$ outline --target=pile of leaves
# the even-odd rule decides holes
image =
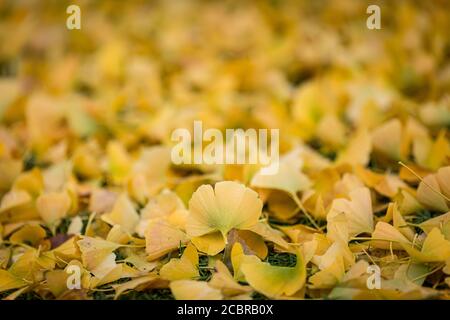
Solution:
[[[68,30],[65,25],[67,4],[63,1],[6,1],[0,2],[0,264],[0,298],[6,299],[449,299],[450,281],[450,34],[450,18],[446,1],[380,1],[382,30],[366,29],[366,1],[111,1],[78,1],[81,9],[81,30]],[[191,129],[195,119],[212,128],[279,128],[281,161],[277,175],[262,175],[261,165],[174,165],[171,161],[171,133],[178,128]]]

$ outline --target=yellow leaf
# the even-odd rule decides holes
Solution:
[[[184,251],[182,257],[178,259],[173,258],[161,268],[160,272],[160,276],[164,279],[170,280],[170,281],[186,279],[191,279],[195,278],[199,276],[198,265],[199,257],[196,248],[192,244],[188,244],[188,245]]]
[[[202,281],[186,280],[178,280],[170,283],[170,288],[174,297],[178,300],[222,300],[223,297],[219,289],[214,288],[210,286],[207,282]]]
[[[244,259],[242,262],[241,268],[246,280],[256,291],[260,292],[269,297],[278,297],[284,295],[290,296],[294,294],[304,286],[306,279],[306,269],[302,255],[299,251],[297,254],[297,263],[295,267],[291,267],[273,266],[268,263],[253,259],[249,260]]]
[[[442,192],[440,186],[439,182],[435,174],[427,176],[421,181],[417,190],[417,198],[421,204],[431,209],[442,212],[445,212],[449,210],[449,208],[445,198],[440,194]]]
[[[178,228],[173,226],[166,221],[162,219],[155,219],[150,222],[145,233],[146,245],[146,251],[149,260],[153,260],[158,258],[172,251],[188,241],[188,238],[184,232]]]
[[[261,259],[265,259],[268,253],[268,249],[263,237],[251,231],[245,230],[239,230],[238,232],[237,230],[238,237],[238,241],[246,246]]]
[[[368,129],[359,129],[350,140],[347,144],[346,148],[338,155],[337,162],[339,164],[347,163],[353,165],[367,165],[370,159],[370,154],[372,149],[372,145],[371,138],[367,130]]]
[[[114,141],[109,142],[106,150],[108,158],[108,165],[109,173],[113,181],[117,183],[122,183],[128,175],[131,169],[131,159],[123,145],[120,142]]]
[[[71,199],[67,192],[52,192],[43,194],[38,197],[36,202],[36,206],[39,213],[42,218],[48,225],[52,225],[57,222],[61,219],[65,217],[69,211],[71,206]]]
[[[121,295],[126,292],[130,290],[136,290],[140,287],[146,287],[153,286],[153,283],[156,287],[158,282],[165,283],[155,274],[147,274],[149,275],[142,276],[120,284],[116,284],[112,285],[115,291],[115,295],[114,299],[116,299]]]
[[[271,227],[266,223],[262,222],[258,222],[257,224],[249,228],[246,229],[259,235],[266,240],[274,243],[284,249],[288,249],[289,248],[289,244],[283,239],[282,234],[282,233],[275,229]]]
[[[446,130],[441,130],[439,133],[437,138],[431,146],[429,152],[428,156],[426,160],[426,167],[431,168],[429,169],[435,170],[439,168],[448,158],[450,154],[450,148],[449,143],[447,139],[447,135]]]
[[[19,277],[12,275],[9,271],[3,270],[0,269],[0,292],[9,291],[7,290],[15,289],[27,286],[29,283],[23,280]]]
[[[6,211],[10,210],[15,207],[21,206],[30,202],[32,198],[31,197],[28,192],[21,190],[12,190],[3,197],[1,202],[0,209],[0,213],[6,212]]]
[[[115,254],[111,254],[108,258],[104,260],[102,264],[95,269],[90,271],[95,275],[91,279],[90,288],[94,288],[109,283],[116,281],[123,277],[123,264],[117,264],[115,261]]]
[[[29,171],[23,172],[18,176],[14,182],[13,189],[17,189],[26,191],[33,197],[37,197],[44,189],[44,181],[40,169],[34,168]]]
[[[55,271],[50,271],[45,274],[47,286],[54,296],[57,297],[67,290],[68,290],[67,282],[67,278],[71,275],[64,270],[53,270]]]
[[[245,229],[251,227],[256,224],[261,214],[262,206],[262,202],[258,197],[257,193],[241,184],[234,182],[224,181],[216,184],[214,189],[209,185],[203,185],[197,189],[189,202],[189,206],[190,216],[186,226],[187,232],[190,237],[196,237],[211,233],[215,231],[220,231],[225,238],[227,233],[233,228],[240,229]]]
[[[111,212],[102,215],[102,220],[112,225],[119,225],[126,231],[130,233],[134,233],[134,232],[139,220],[139,216],[134,207],[132,203],[126,194],[122,194],[117,199]]]
[[[364,188],[358,188],[350,192],[350,200],[344,199],[335,199],[332,204],[327,216],[327,221],[342,213],[344,213],[346,217],[348,225],[348,231],[350,236],[354,236],[363,233],[371,233],[373,230],[373,216],[370,192],[368,188],[362,187]]]
[[[450,258],[450,241],[446,240],[443,235],[438,228],[433,228],[426,238],[422,246],[421,252],[410,245],[406,244],[402,244],[403,247],[408,253],[413,260],[421,262],[444,262]]]
[[[15,276],[27,281],[32,282],[38,282],[43,280],[45,271],[53,270],[55,267],[55,258],[51,252],[40,252],[40,251],[30,247],[13,263],[9,269],[9,272]]]
[[[402,215],[409,215],[419,211],[423,209],[423,208],[418,201],[412,192],[404,190],[402,190],[396,195],[395,200]]]
[[[221,290],[222,293],[226,296],[234,296],[250,292],[253,290],[249,286],[245,286],[238,283],[233,277],[228,269],[223,262],[217,259],[215,267],[216,271],[212,276],[211,280],[209,282],[210,286]]]
[[[285,226],[278,226],[277,228],[284,232],[290,239],[293,243],[298,243],[300,244],[313,239],[313,235],[318,231],[310,227],[300,224],[295,224],[297,225]]]
[[[22,160],[6,159],[1,158],[0,163],[0,191],[2,194],[10,189],[10,188],[17,176],[21,173],[22,169]]]
[[[345,265],[342,245],[338,243],[334,243],[319,260],[319,267],[320,271],[311,276],[309,279],[314,288],[324,289],[333,287],[343,279],[345,272]]]
[[[68,262],[72,260],[76,260],[81,259],[81,252],[77,243],[79,239],[78,237],[72,237],[54,249],[52,251],[56,257],[63,260],[63,261]]]
[[[402,243],[409,243],[409,241],[398,229],[391,225],[385,222],[379,221],[376,226],[375,230],[372,234],[372,239],[371,244],[376,248],[388,250],[391,248],[393,249],[400,250],[403,248]]]
[[[293,196],[295,196],[297,192],[306,190],[311,184],[307,176],[302,173],[301,170],[303,163],[300,149],[295,149],[295,150],[284,156],[280,159],[278,171],[274,174],[266,174],[262,171],[256,173],[251,182],[252,187],[281,190],[286,192]]]
[[[403,234],[409,241],[413,241],[415,234],[411,227],[408,226],[405,220],[398,209],[397,205],[395,203],[391,203],[388,208],[388,210],[392,210],[393,214],[393,226]]]
[[[394,160],[400,160],[402,157],[401,153],[402,135],[402,126],[401,122],[397,119],[392,119],[375,129],[372,133],[372,139],[374,150],[378,151],[383,154]]]
[[[83,264],[87,269],[95,274],[96,272],[99,276],[104,276],[108,271],[115,260],[115,254],[112,252],[121,246],[120,245],[112,242],[97,238],[82,236],[81,239],[76,242],[78,245],[81,252],[81,256]]]
[[[213,256],[217,254],[222,251],[225,247],[226,243],[222,234],[217,231],[197,237],[192,237],[191,240],[198,250],[207,254]]]
[[[11,242],[17,244],[24,243],[28,243],[32,245],[32,246],[36,246],[39,242],[46,238],[46,231],[41,226],[37,225],[26,225],[14,233],[13,233],[10,239]]]

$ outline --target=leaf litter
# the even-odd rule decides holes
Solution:
[[[375,33],[365,29],[365,3],[347,0],[317,6],[305,1],[207,3],[193,0],[180,4],[170,1],[119,3],[82,2],[83,29],[69,33],[59,22],[66,9],[58,2],[33,7],[25,2],[1,2],[0,84],[0,299],[450,299],[450,106],[449,13],[444,3],[387,2],[382,12],[383,21],[391,21]],[[175,128],[189,128],[196,119],[214,128],[280,128],[280,166],[277,174],[267,177],[257,165],[175,165],[170,161],[171,133]],[[371,266],[379,270],[379,289],[371,288],[373,277]]]

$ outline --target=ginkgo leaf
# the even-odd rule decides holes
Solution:
[[[124,230],[130,233],[134,232],[135,228],[139,221],[139,216],[134,207],[132,203],[126,194],[122,194],[117,199],[111,212],[102,215],[102,220],[108,223],[113,225],[117,224],[124,228]]]
[[[164,279],[172,281],[186,279],[193,279],[199,276],[198,265],[199,257],[196,248],[192,244],[188,244],[183,253],[182,257],[178,259],[174,258],[172,259],[161,268],[160,272],[160,276]]]
[[[334,242],[339,242],[345,244],[347,244],[349,240],[349,230],[347,218],[344,212],[336,215],[330,218],[327,222],[327,237]]]
[[[317,132],[317,136],[323,141],[333,146],[340,146],[344,144],[345,140],[346,127],[344,125],[339,119],[336,115],[330,114],[326,114],[321,120],[318,125]]]
[[[297,225],[283,226],[278,226],[277,228],[287,235],[292,242],[295,243],[303,243],[307,241],[309,241],[313,239],[313,235],[318,231],[302,224],[295,224]]]
[[[140,212],[140,221],[136,228],[136,232],[140,235],[144,235],[147,227],[151,220],[160,218],[165,220],[172,225],[179,228],[184,231],[186,225],[186,221],[189,214],[180,198],[174,193],[164,189],[161,193],[154,197],[150,198],[147,204]]]
[[[254,260],[248,260],[244,259],[240,268],[246,280],[251,287],[269,297],[278,297],[284,295],[290,296],[294,294],[298,291],[305,285],[306,277],[306,269],[302,254],[297,251],[297,261],[295,267],[291,267],[273,266],[268,263]]]
[[[358,166],[355,170],[360,178],[361,178],[368,187],[373,188],[379,193],[384,196],[391,198],[397,195],[398,192],[403,189],[408,189],[408,186],[398,176],[391,174],[379,174],[367,169]]]
[[[117,224],[116,223],[110,230],[107,235],[105,240],[119,244],[124,244],[124,245],[128,244],[131,240],[132,238],[128,232],[124,230],[124,229],[121,225]]]
[[[120,245],[112,242],[101,239],[84,236],[76,242],[81,252],[81,256],[83,264],[89,271],[98,270],[98,274],[104,276],[106,272],[105,269],[109,269],[109,266],[105,266],[108,264],[111,265],[114,260],[115,262],[113,251],[120,247]]]
[[[217,259],[215,266],[216,272],[212,276],[211,280],[209,282],[210,286],[221,290],[222,293],[226,296],[234,296],[247,293],[252,291],[251,287],[242,285],[237,282],[233,277],[228,269],[223,262]]]
[[[0,207],[0,221],[5,222],[15,222],[33,220],[39,219],[40,215],[36,209],[32,198],[28,192],[22,190],[16,189],[18,190],[12,190],[5,194],[2,199]]]
[[[145,203],[146,200],[160,191],[165,186],[166,180],[166,173],[171,163],[170,156],[170,149],[166,146],[158,145],[160,146],[155,146],[143,148],[138,159],[133,163],[132,172],[128,180],[127,189],[130,195],[139,203]]]
[[[413,195],[410,191],[402,190],[401,190],[394,199],[396,199],[395,200],[402,215],[407,215],[412,214],[419,211],[423,209],[423,208],[416,198],[414,194]]]
[[[32,199],[28,192],[21,190],[13,190],[6,194],[2,199],[0,207],[0,212],[2,213],[7,211],[15,207],[16,207],[29,203]]]
[[[34,168],[29,171],[23,172],[18,176],[14,182],[13,189],[18,190],[22,190],[28,192],[32,197],[36,197],[41,194],[44,189],[44,182],[42,174],[40,168]]]
[[[372,150],[372,143],[370,135],[367,129],[359,129],[353,136],[347,144],[344,150],[338,155],[337,164],[346,163],[353,165],[365,165],[369,162],[370,158],[370,154]]]
[[[442,129],[438,134],[437,138],[433,142],[433,139],[428,135],[423,136],[415,139],[413,146],[413,152],[415,157],[418,164],[424,167],[432,170],[436,170],[444,164],[446,163],[445,161],[450,151],[450,147],[448,141],[446,137],[447,133],[445,129]]]
[[[226,246],[226,242],[222,234],[218,231],[214,232],[200,236],[191,238],[191,242],[195,245],[198,250],[207,254],[213,256],[221,252]]]
[[[345,214],[348,224],[348,231],[350,236],[354,236],[363,233],[371,233],[373,230],[373,216],[370,192],[368,188],[362,187],[349,192],[350,200],[344,199],[335,199],[332,204],[327,216],[327,220],[329,220],[341,213]]]
[[[145,233],[146,245],[146,251],[149,260],[153,260],[158,258],[168,253],[177,248],[181,245],[185,243],[189,240],[185,233],[178,228],[173,226],[167,222],[161,219],[155,219],[150,222]]]
[[[312,239],[303,243],[303,247],[302,247],[304,255],[305,261],[309,262],[310,261],[318,266],[320,260],[320,256],[324,255],[333,243],[325,234],[318,233],[314,233]]]
[[[396,271],[394,275],[394,279],[400,279],[408,281],[420,286],[425,282],[427,274],[430,270],[426,264],[418,263],[412,263],[408,264],[404,264],[399,267]]]
[[[241,270],[240,269],[243,260],[245,255],[244,256],[244,251],[242,245],[238,242],[236,242],[232,247],[231,253],[230,256],[231,264],[233,268],[233,273],[234,279],[239,279],[243,278],[243,275]]]
[[[177,210],[186,209],[181,199],[175,193],[168,190],[164,190],[160,194],[150,199],[146,205],[141,211],[141,219],[151,219],[167,217],[168,216]]]
[[[278,172],[274,174],[265,174],[261,172],[256,173],[251,182],[252,187],[281,190],[293,195],[300,191],[306,190],[311,185],[308,177],[301,172],[302,164],[301,153],[300,149],[295,149],[295,150],[281,158],[279,164]]]
[[[295,219],[297,212],[297,205],[290,195],[287,193],[282,191],[265,189],[260,189],[259,192],[261,198],[263,202],[267,203],[267,208],[271,215],[278,220],[283,221],[289,221]],[[313,197],[312,192],[308,192],[308,190],[303,193],[303,199],[309,199],[313,202]],[[310,203],[305,200],[304,204],[306,208],[313,213],[315,208],[307,207]],[[306,193],[310,197],[306,198]]]
[[[342,282],[349,281],[354,279],[358,279],[367,274],[367,269],[368,271],[369,263],[364,260],[360,260],[356,263],[347,271],[342,279]]]
[[[211,233],[215,231],[220,231],[225,238],[227,233],[233,228],[240,229],[246,229],[256,224],[261,214],[262,207],[262,203],[256,192],[236,182],[224,181],[216,184],[214,189],[209,185],[203,185],[197,189],[189,202],[190,217],[187,223],[186,227],[188,235],[192,237],[196,237]]]
[[[81,240],[77,237],[71,237],[62,244],[57,247],[54,249],[52,251],[56,257],[57,257],[63,261],[68,262],[72,260],[81,260],[81,252],[79,247],[77,243],[78,240]]]
[[[43,194],[37,198],[36,206],[43,220],[48,224],[53,224],[63,218],[67,215],[70,209],[71,205],[71,198],[67,192],[52,192],[50,193]]]
[[[445,198],[440,194],[441,191],[439,182],[435,175],[428,175],[421,181],[417,190],[417,197],[420,203],[427,207],[441,212],[445,212],[449,210],[449,208]]]
[[[365,186],[363,180],[360,179],[358,175],[350,173],[344,173],[342,177],[336,181],[335,182],[333,186],[333,198],[336,198],[336,196],[341,197],[349,197],[350,192],[356,189],[362,188]],[[358,167],[357,165],[355,171],[358,171]],[[344,165],[343,170],[345,170],[345,166]]]
[[[45,229],[38,225],[26,225],[20,229],[12,234],[10,238],[11,242],[16,244],[25,243],[30,244],[33,246],[35,246],[46,237],[46,233]]]
[[[321,288],[319,289],[329,288],[333,287],[343,279],[345,272],[345,265],[342,245],[337,242],[330,246],[324,255],[320,257],[318,266],[320,271],[312,275],[309,280],[314,288]]]
[[[73,170],[78,174],[84,177],[95,178],[101,175],[101,168],[98,159],[101,155],[101,150],[97,144],[91,143],[93,144],[84,144],[77,147],[74,151],[72,158],[73,166]]]
[[[326,248],[325,252],[321,255],[316,255],[311,261],[318,266],[320,270],[327,268],[334,261],[337,256],[339,256],[343,258],[344,267],[346,270],[352,266],[355,262],[355,258],[353,253],[349,249],[348,245],[344,242],[338,241],[339,242],[334,242]]]
[[[116,141],[111,141],[108,145],[106,150],[108,157],[108,166],[109,172],[112,178],[115,182],[119,183],[123,182],[128,175],[131,169],[131,160],[129,155],[124,147],[120,142]]]
[[[450,259],[450,241],[445,239],[443,235],[438,228],[433,228],[426,238],[424,242],[420,251],[410,245],[406,244],[402,244],[403,248],[406,250],[413,260],[421,262],[444,262],[448,259]]]
[[[283,239],[282,234],[278,230],[274,229],[271,227],[266,223],[262,222],[258,222],[258,223],[246,229],[257,234],[266,240],[274,243],[284,249],[288,249],[289,248],[289,244]]]
[[[61,294],[67,290],[68,290],[67,281],[67,280],[70,275],[69,273],[64,270],[54,270],[46,273],[45,276],[47,285],[52,294],[56,297],[60,296]]]
[[[388,210],[392,210],[393,214],[392,213],[393,219],[393,226],[403,234],[409,241],[413,241],[415,234],[411,227],[408,226],[405,220],[398,209],[397,205],[395,203],[391,203],[388,208]]]
[[[153,287],[157,288],[157,287],[165,285],[166,281],[160,279],[155,273],[151,273],[144,276],[138,277],[124,283],[111,285],[115,291],[114,299],[118,299],[122,294],[130,290],[135,290],[139,287]]]
[[[157,265],[157,262],[153,261],[147,261],[147,257],[146,257],[145,253],[141,253],[141,251],[137,251],[133,250],[130,248],[126,253],[126,257],[123,262],[127,263],[132,264],[134,268],[135,268],[140,272],[145,273],[154,270]]]
[[[388,156],[392,159],[396,160],[400,160],[402,157],[401,151],[402,137],[402,126],[401,122],[397,119],[392,119],[375,129],[372,133],[372,140],[374,149]]]
[[[178,183],[174,191],[180,198],[187,207],[189,202],[189,201],[196,190],[201,186],[205,184],[214,184],[222,179],[222,175],[212,174],[207,174],[203,175],[195,175],[184,178]]]
[[[233,273],[234,279],[239,280],[237,281],[244,280],[244,275],[241,269],[241,267],[244,261],[249,262],[253,260],[255,262],[259,262],[260,260],[254,255],[245,255],[243,247],[239,242],[236,242],[233,246],[231,252],[231,257],[230,257],[232,268],[233,266]]]
[[[0,162],[0,189],[3,194],[8,191],[16,178],[20,175],[23,166],[23,162],[19,159],[3,159]]]
[[[410,243],[409,239],[396,228],[388,223],[381,221],[379,221],[376,226],[372,234],[372,239],[371,243],[374,247],[382,249],[389,250],[390,248],[398,250],[403,248],[402,243]]]
[[[9,271],[0,269],[0,292],[2,292],[23,287],[29,285],[28,281],[23,280],[19,277],[17,277],[10,273]]]
[[[29,247],[24,253],[20,255],[14,263],[9,267],[8,271],[13,275],[31,283],[37,282],[43,280],[45,271],[53,270],[56,264],[55,262],[55,258],[51,252],[43,252],[39,250]],[[14,262],[14,256],[13,259]]]
[[[253,232],[246,230],[239,230],[234,234],[237,234],[237,238],[233,242],[239,241],[246,248],[261,259],[265,259],[268,254],[268,247],[265,242],[265,239],[261,236]],[[231,244],[230,243],[230,233],[228,238],[227,245]]]
[[[123,265],[115,262],[116,254],[112,254],[106,258],[99,266],[94,269],[89,271],[95,276],[91,278],[90,288],[94,288],[109,283],[114,282],[122,278],[123,270]]]
[[[220,290],[212,287],[208,283],[203,281],[185,280],[178,280],[170,282],[170,288],[174,297],[178,300],[222,300],[223,298]]]

